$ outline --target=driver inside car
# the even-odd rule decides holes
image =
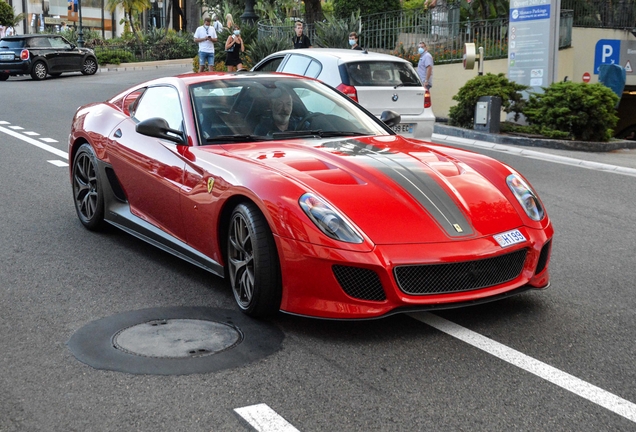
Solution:
[[[280,132],[297,130],[301,121],[301,117],[292,115],[293,103],[291,95],[286,91],[282,89],[276,89],[273,93],[270,98],[271,117],[263,117],[255,129],[253,135],[264,136],[271,136],[275,133]]]

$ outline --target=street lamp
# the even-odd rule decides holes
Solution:
[[[83,35],[82,18],[82,11],[81,0],[77,0],[78,2],[79,22],[78,36],[77,43],[81,49],[84,45]]]

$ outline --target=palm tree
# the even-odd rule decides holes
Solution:
[[[120,23],[124,22],[127,26],[129,25],[134,35],[138,37],[136,30],[136,22],[134,22],[134,17],[138,14],[150,8],[151,4],[149,0],[108,0],[107,8],[113,14],[117,8],[121,6],[124,11],[124,19]]]

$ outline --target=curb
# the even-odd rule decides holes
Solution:
[[[124,63],[117,65],[109,65],[101,66],[99,70],[101,72],[114,72],[129,71],[152,70],[167,67],[192,68],[192,59],[186,59],[171,60],[159,61],[144,62],[132,63]]]
[[[564,150],[569,150],[593,152],[607,152],[620,149],[636,149],[636,141],[622,140],[618,140],[607,142],[593,142],[562,140],[532,138],[490,133],[478,131],[435,123],[434,128],[434,134],[443,135],[472,140],[485,141],[490,143],[531,147],[539,147]]]

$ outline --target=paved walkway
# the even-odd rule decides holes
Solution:
[[[122,63],[118,65],[104,65],[100,66],[100,72],[111,72],[154,69],[166,67],[181,68],[187,69],[187,71],[192,71],[193,63],[193,58],[186,58],[184,59],[180,59],[157,61],[130,63]]]

